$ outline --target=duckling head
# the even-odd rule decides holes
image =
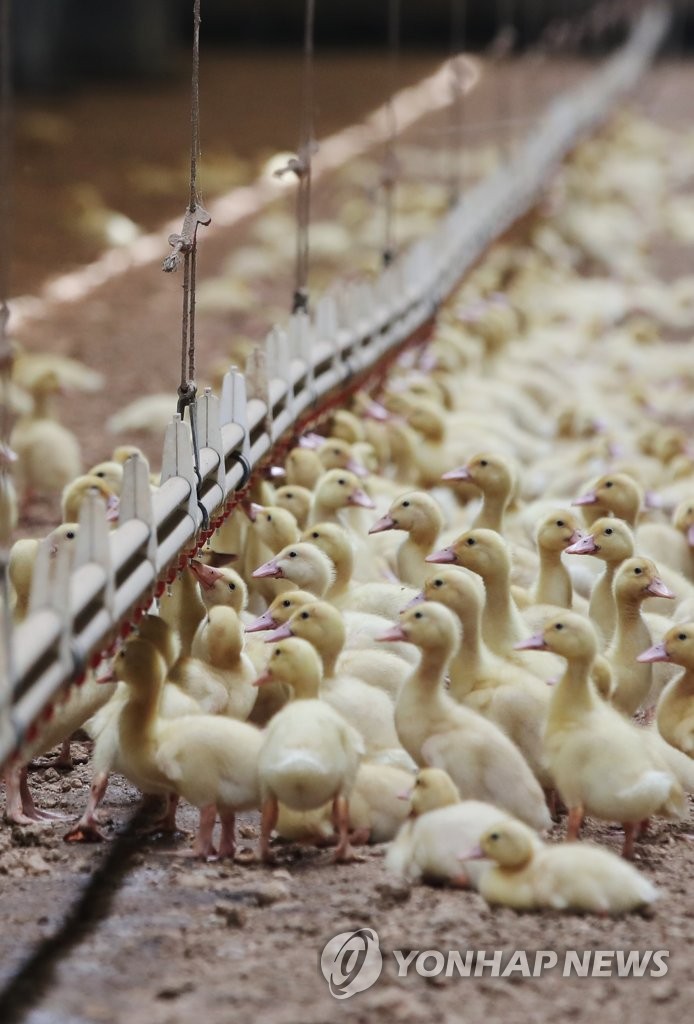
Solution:
[[[299,637],[308,641],[320,652],[329,650],[336,655],[343,648],[346,638],[346,630],[342,616],[337,608],[325,601],[315,601],[296,610],[286,623],[267,637],[267,642],[273,642],[293,636]]]
[[[331,424],[331,436],[340,438],[350,444],[365,440],[365,433],[363,425],[359,417],[349,410],[338,410],[333,413]]]
[[[538,548],[550,552],[561,552],[582,539],[579,520],[575,514],[565,509],[555,509],[542,518],[536,527],[536,540]]]
[[[595,506],[605,509],[618,518],[630,521],[634,520],[643,502],[643,492],[639,484],[631,477],[624,473],[603,474],[588,491],[574,500],[572,504],[576,506]]]
[[[540,842],[531,829],[519,821],[506,819],[484,831],[478,847],[461,856],[462,860],[489,858],[505,868],[520,868],[532,858],[534,851]]]
[[[125,682],[135,691],[146,692],[161,686],[165,679],[167,670],[164,658],[150,641],[140,637],[131,637],[115,657],[113,666],[116,677]]]
[[[152,614],[145,614],[138,624],[138,633],[141,638],[150,642],[160,653],[169,667],[173,665],[180,653],[180,641],[177,633],[165,620],[158,615]]]
[[[515,486],[516,474],[510,461],[497,454],[484,452],[476,455],[465,464],[444,474],[442,478],[445,481],[462,481],[472,484],[484,493],[496,497],[510,496]]]
[[[107,517],[111,522],[118,518],[119,497],[105,479],[91,474],[83,474],[76,478],[62,490],[61,507],[64,520],[77,521],[83,501],[88,493],[94,492],[100,495],[106,502]]]
[[[334,523],[317,523],[303,531],[300,540],[317,546],[337,567],[338,563],[353,562],[353,552],[352,545],[347,534],[343,528]]]
[[[689,546],[694,548],[694,498],[691,497],[684,500],[678,504],[673,515],[673,526],[680,531],[685,534]]]
[[[221,668],[226,667],[240,657],[243,647],[243,628],[238,614],[233,608],[221,605],[210,608],[207,619],[202,626],[199,642],[196,637],[196,654],[212,666]]]
[[[442,564],[450,563],[462,566],[485,578],[492,574],[499,573],[503,574],[510,571],[510,558],[506,544],[502,537],[494,531],[482,528],[468,531],[457,538],[453,545],[426,557],[426,562]]]
[[[301,528],[305,525],[310,511],[313,498],[311,490],[299,485],[285,485],[276,489],[275,494],[275,505],[290,511]]]
[[[570,545],[565,549],[567,554],[591,554],[607,562],[614,561],[621,561],[632,556],[634,552],[634,541],[632,532],[626,522],[614,517],[603,517],[595,521],[589,533]]]
[[[407,795],[410,800],[410,817],[416,817],[434,809],[459,803],[461,799],[459,791],[448,773],[442,769],[434,768],[424,768],[417,773],[412,790]]]
[[[205,564],[196,559],[192,559],[189,564],[192,572],[200,586],[200,591],[203,602],[208,609],[217,606],[228,606],[240,614],[246,607],[248,596],[247,588],[244,580],[236,571],[228,567],[216,567]]]
[[[298,528],[296,520],[291,511],[279,506],[263,506],[252,502],[249,509],[256,532],[262,541],[275,550],[296,538]]]
[[[301,486],[312,490],[324,471],[324,467],[317,453],[309,448],[303,447],[295,447],[288,454],[285,460],[286,480],[287,484]]]
[[[322,671],[322,666],[320,658],[314,647],[306,640],[296,637],[290,637],[274,644],[265,671],[255,680],[254,685],[259,686],[274,682],[286,683],[291,687],[295,699],[314,699],[318,697]]]
[[[285,624],[297,609],[307,604],[315,603],[317,599],[315,595],[306,591],[298,590],[294,591],[287,591],[275,597],[266,612],[244,628],[247,633],[269,630],[276,630]]]
[[[459,622],[450,610],[441,604],[425,601],[401,612],[400,621],[383,635],[378,637],[378,641],[403,641],[413,643],[425,654],[436,654],[443,658],[454,656],[460,644],[461,632]]]
[[[563,657],[568,661],[593,661],[598,654],[598,642],[595,629],[590,621],[575,613],[565,611],[559,616],[551,618],[541,631],[529,638],[514,645],[515,650],[540,650],[549,651]]]
[[[316,500],[323,506],[335,512],[343,508],[352,506],[373,509],[376,505],[360,485],[357,476],[348,470],[334,469],[326,472],[319,481],[316,488]]]
[[[665,635],[663,640],[637,656],[637,662],[671,662],[683,666],[688,669],[694,668],[694,623],[674,625]]]
[[[658,569],[654,562],[649,559],[641,557],[634,557],[627,560],[621,564],[615,576],[613,585],[615,596],[623,601],[639,602],[649,597],[675,598],[675,594],[669,590],[658,574]]]
[[[422,530],[428,532],[435,529],[437,535],[443,527],[443,515],[437,502],[423,491],[411,491],[395,499],[391,505],[388,512],[375,523],[369,530],[369,535],[390,530],[402,530],[415,535]]]
[[[479,576],[461,567],[452,567],[438,572],[427,579],[422,592],[421,599],[428,601],[437,601],[449,608],[454,613],[459,615],[473,609],[481,610],[484,603],[484,588]]]
[[[255,579],[267,577],[290,580],[299,588],[309,590],[322,596],[334,582],[335,576],[334,564],[323,551],[312,544],[301,542],[288,545],[273,558],[256,569],[252,574]]]
[[[344,469],[349,471],[359,478],[364,478],[370,475],[366,468],[354,455],[351,444],[342,438],[338,437],[328,437],[318,450],[319,459],[324,471],[335,469]]]
[[[123,464],[114,460],[107,460],[92,467],[87,471],[87,475],[95,476],[103,480],[113,492],[114,494],[119,495],[121,491],[123,480]]]

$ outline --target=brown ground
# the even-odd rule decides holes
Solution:
[[[137,797],[130,785],[113,781],[105,804],[112,841],[99,847],[66,847],[61,839],[65,826],[1,829],[0,834],[3,928],[0,944],[0,1021],[53,1024],[182,1024],[198,1018],[217,1024],[242,1016],[269,1024],[316,1024],[335,1019],[357,1022],[439,1022],[597,1020],[604,1022],[678,1021],[690,1017],[694,972],[690,951],[694,935],[694,845],[682,836],[692,825],[661,827],[639,846],[638,864],[658,886],[662,896],[653,920],[631,917],[617,921],[575,916],[527,915],[488,909],[479,895],[418,887],[406,899],[385,889],[380,849],[367,850],[365,864],[334,867],[329,852],[282,850],[276,869],[223,864],[199,865],[173,858],[169,847],[134,837],[127,827]],[[35,324],[25,335],[31,345],[55,344],[113,373],[111,392],[66,409],[91,458],[102,457],[111,442],[98,430],[99,421],[154,376],[152,391],[177,384],[176,288],[154,266],[109,286],[78,307],[64,307],[50,324]],[[398,979],[391,960],[374,988],[339,1005],[330,996],[318,969],[318,953],[332,935],[363,925],[377,929],[383,950],[441,948],[492,950],[668,949],[670,970],[664,979],[564,979],[558,970],[536,979]],[[48,767],[32,772],[32,785],[41,803],[77,816],[86,798],[90,768],[85,763],[65,776]],[[659,112],[671,112],[692,87],[690,70],[659,76],[659,90],[649,98]],[[222,316],[205,318],[207,355],[222,351],[230,326]],[[220,238],[205,251],[211,267],[233,240]],[[616,848],[620,837],[604,827],[586,833]],[[195,814],[182,810],[180,823],[192,831]]]

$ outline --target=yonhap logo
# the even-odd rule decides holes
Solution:
[[[340,933],[328,941],[321,954],[320,965],[323,975],[328,983],[331,995],[337,999],[346,999],[371,987],[380,977],[383,962],[377,934],[371,928],[361,928],[351,932]]]

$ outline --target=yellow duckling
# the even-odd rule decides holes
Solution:
[[[613,638],[606,651],[606,657],[611,666],[614,683],[611,699],[612,705],[630,717],[647,701],[653,682],[653,672],[649,663],[638,663],[637,656],[652,643],[650,630],[641,613],[642,603],[650,596],[665,598],[675,598],[659,577],[657,566],[649,559],[636,557],[627,560],[621,564],[615,575],[613,588],[617,614],[617,623]]]
[[[481,528],[493,530],[503,534],[505,515],[517,488],[517,477],[515,469],[509,460],[492,453],[484,452],[474,456],[464,465],[444,473],[442,479],[449,481],[463,481],[477,487],[483,494],[483,503],[475,519],[471,525],[471,529]]]
[[[288,511],[293,515],[300,530],[304,530],[308,523],[313,502],[313,493],[310,489],[296,485],[284,485],[275,490],[274,504]]]
[[[233,719],[202,714],[162,719],[157,712],[166,674],[165,661],[149,641],[136,637],[127,643],[119,656],[121,673],[129,688],[129,698],[119,717],[118,736],[121,768],[126,777],[145,793],[177,794],[200,809],[200,823],[193,854],[203,858],[215,855],[233,857],[235,850],[235,812],[259,807],[260,801],[258,762],[263,736],[255,727]],[[218,813],[223,824],[218,852],[213,844],[213,831]]]
[[[9,558],[9,578],[14,592],[12,609],[13,619],[17,623],[23,621],[28,612],[33,574],[36,558],[41,540],[33,538],[21,538],[11,546]],[[79,526],[74,522],[66,522],[55,528],[48,536],[51,558],[55,558],[60,548],[66,544],[72,544],[77,537]]]
[[[652,815],[680,819],[686,812],[686,802],[682,788],[658,752],[642,731],[599,698],[590,679],[591,666],[597,655],[597,637],[590,622],[569,611],[551,620],[543,630],[518,646],[552,652],[566,659],[566,671],[553,691],[545,735],[546,755],[559,793],[569,810],[568,839],[577,838],[584,815],[621,823],[625,834],[623,855],[631,858],[639,825]]]
[[[412,491],[400,496],[393,501],[387,513],[378,520],[369,530],[369,535],[392,530],[401,530],[407,532],[407,537],[398,547],[395,557],[395,567],[398,578],[404,583],[414,587],[421,587],[429,573],[425,558],[436,545],[440,533],[443,527],[443,516],[439,505],[429,494],[419,491]]]
[[[267,562],[255,568],[252,573],[254,580],[267,578],[287,580],[298,589],[307,590],[319,597],[324,597],[329,590],[335,578],[334,566],[330,559],[317,546],[304,542],[297,542],[286,546]]]
[[[309,523],[330,522],[346,525],[339,515],[342,511],[351,507],[369,509],[375,508],[375,504],[360,485],[358,477],[348,470],[334,469],[326,472],[320,479],[316,487]]]
[[[532,593],[532,604],[548,604],[571,609],[575,599],[570,573],[562,560],[561,555],[572,544],[581,539],[578,518],[568,510],[558,508],[550,511],[541,519],[537,526],[535,535],[540,562],[539,574]]]
[[[401,795],[409,798],[409,817],[389,847],[386,855],[385,866],[388,871],[413,883],[421,881],[444,882],[453,887],[477,887],[484,868],[472,862],[461,864],[460,851],[471,848],[479,842],[484,831],[499,820],[499,807],[475,800],[461,800],[457,787],[446,772],[437,768],[423,768],[418,772],[412,787]]]
[[[444,680],[448,666],[460,644],[459,625],[452,612],[440,604],[427,602],[403,612],[400,623],[383,636],[383,640],[405,640],[417,645],[421,653],[420,664],[409,677],[399,694],[395,708],[395,724],[401,743],[418,765],[443,768],[448,772],[465,798],[478,799],[494,804],[539,828],[549,827],[550,818],[541,789],[519,750],[497,726],[471,710],[456,703],[444,691]]]
[[[265,730],[258,758],[258,771],[262,795],[261,856],[264,861],[271,861],[270,835],[277,822],[279,803],[285,804],[290,810],[310,812],[332,801],[334,826],[339,837],[334,860],[345,861],[355,858],[349,842],[349,801],[364,748],[361,736],[336,710],[319,697],[321,678],[320,657],[308,642],[295,638],[276,645],[272,650],[266,671],[257,681],[258,686],[279,677],[284,682],[291,682],[293,700],[276,714]]]
[[[327,602],[317,601],[297,610],[284,625],[269,635],[268,643],[294,636],[310,641],[319,654],[323,667],[322,699],[332,706],[361,733],[365,744],[367,760],[395,765],[408,770],[412,767],[411,759],[401,747],[396,731],[393,716],[393,698],[381,688],[379,661],[374,652],[364,652],[365,656],[360,663],[356,652],[346,652],[347,657],[341,657],[345,641],[345,626],[340,612]],[[363,676],[356,676],[353,665],[365,671]]]
[[[644,497],[642,488],[633,478],[623,473],[609,473],[602,476],[591,485],[585,493],[573,500],[572,505],[582,507],[585,523],[590,529],[597,519],[612,515],[626,522],[630,527],[635,528]]]
[[[694,759],[694,623],[673,626],[661,641],[639,655],[638,661],[643,663],[666,662],[682,666],[683,670],[664,689],[658,701],[656,719],[659,732],[666,741],[689,757]]]
[[[326,470],[317,452],[309,448],[303,447],[295,447],[288,453],[284,463],[286,475],[286,485],[297,486],[313,491],[318,481]]]
[[[652,904],[657,898],[657,891],[649,880],[612,853],[591,844],[573,842],[560,845],[547,845],[522,823],[508,820],[496,822],[485,830],[478,847],[462,857],[466,869],[478,858],[487,858],[495,863],[481,875],[479,890],[488,903],[508,906],[518,910],[539,910],[546,909],[616,915],[631,912]]]

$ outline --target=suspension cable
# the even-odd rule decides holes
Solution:
[[[399,60],[401,5],[401,0],[388,0],[388,23],[387,28],[389,97],[385,107],[387,120],[384,148],[382,178],[384,213],[384,244],[382,252],[382,263],[385,268],[394,261],[396,253],[395,240],[395,198],[398,173],[398,163],[395,150],[397,131],[397,119],[394,100],[397,87]]]

